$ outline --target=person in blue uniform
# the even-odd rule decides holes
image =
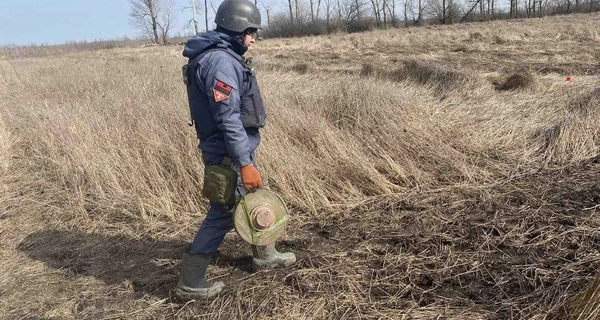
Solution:
[[[254,153],[260,143],[260,129],[265,125],[266,113],[258,84],[254,72],[245,62],[243,57],[248,48],[255,43],[258,31],[261,27],[261,16],[257,7],[251,2],[244,0],[225,0],[218,8],[215,19],[217,29],[198,34],[186,42],[183,55],[189,59],[184,76],[187,87],[192,123],[195,127],[204,164],[208,166],[227,162],[230,167],[238,172],[236,196],[241,198],[246,191],[262,187],[262,179],[256,165]],[[207,267],[227,233],[234,228],[232,206],[222,205],[211,201],[207,215],[190,246],[183,254],[180,278],[175,293],[180,299],[187,300],[213,298],[225,288],[223,282],[210,283],[205,276]],[[265,246],[252,246],[254,270],[269,267],[289,266],[297,261],[294,253],[279,253],[273,244]]]

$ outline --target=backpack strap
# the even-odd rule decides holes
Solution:
[[[184,82],[188,86],[192,84],[192,80],[197,68],[198,62],[205,56],[209,53],[217,51],[223,51],[227,53],[237,61],[241,63],[241,64],[246,70],[247,66],[242,57],[236,54],[230,50],[226,47],[220,44],[217,44],[210,47],[199,55],[191,59],[189,59],[188,64],[184,65],[182,70]]]

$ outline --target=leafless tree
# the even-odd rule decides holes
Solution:
[[[418,5],[418,13],[417,20],[420,25],[423,21],[423,16],[427,6],[427,2],[423,0],[419,0]]]
[[[173,1],[169,0],[129,0],[130,6],[130,21],[132,25],[153,40],[153,42],[158,44],[162,38],[164,44],[167,42],[169,32],[173,29],[176,23],[176,14],[175,14]]]
[[[362,6],[362,5],[361,1],[357,0],[355,0],[355,6],[357,14],[357,20],[360,21],[361,15],[361,10],[360,10]]]
[[[511,18],[517,18],[518,16],[518,0],[510,0],[510,12],[509,14]]]
[[[380,24],[381,19],[380,14],[380,4],[379,0],[370,0],[372,7],[373,12],[373,16],[374,16],[376,21],[376,25],[379,26]]]
[[[409,28],[408,19],[408,15],[409,5],[411,8],[411,12],[412,10],[412,1],[410,0],[404,0],[403,5],[404,3],[404,19],[405,27]]]
[[[207,0],[204,0],[204,5],[205,21],[205,30],[207,31],[209,30],[208,23],[208,7]],[[212,3],[211,4],[212,6]],[[214,8],[213,9],[214,11]]]
[[[382,22],[384,27],[387,26],[388,18],[389,14],[389,9],[388,0],[382,0],[381,5],[382,17],[383,21]]]
[[[301,24],[300,17],[301,19],[301,15],[299,7],[299,0],[295,0],[295,6],[296,22],[299,24]]]
[[[364,0],[342,0],[338,2],[338,9],[340,16],[344,16],[339,20],[344,20],[348,23],[359,22],[363,16],[362,10],[365,5]]]
[[[267,26],[270,26],[271,20],[271,14],[273,6],[271,2],[267,0],[265,0],[264,2],[263,0],[262,6],[266,13],[267,19]]]
[[[460,8],[456,0],[432,0],[428,1],[430,14],[437,17],[438,21],[442,24],[452,24],[459,13]]]
[[[341,18],[339,18],[340,21],[344,21],[348,25],[355,23],[360,22],[362,16],[361,9],[364,5],[363,0],[342,0],[344,2],[338,1],[338,13]]]
[[[396,0],[391,0],[387,3],[390,3],[392,6],[392,16],[391,18],[392,26],[396,27],[396,20],[397,22],[396,15]]]
[[[153,39],[154,43],[158,43],[159,41],[157,19],[158,21],[158,8],[156,0],[129,0],[130,5],[131,7],[129,16],[131,24],[152,39]]]
[[[447,20],[447,11],[446,0],[442,0],[442,24],[446,24]]]
[[[322,1],[323,0],[317,0],[316,16],[316,19],[319,19],[320,9]]]
[[[290,19],[290,23],[293,24],[294,24],[293,8],[292,1],[294,0],[288,0],[289,11]]]
[[[414,24],[418,25],[422,24],[423,20],[424,11],[426,10],[427,6],[427,2],[424,0],[418,0],[417,9],[416,15],[413,11],[412,14]],[[412,7],[412,1],[411,3],[411,9]]]
[[[329,34],[330,29],[330,25],[331,17],[333,9],[333,4],[334,6],[333,0],[324,0],[325,10],[325,14],[327,31]]]
[[[186,10],[192,10],[192,19],[190,19],[187,23],[187,27],[188,27],[193,24],[195,34],[198,34],[199,32],[198,22],[197,17],[196,17],[199,12],[200,14],[200,10],[196,5],[195,0],[190,0],[190,6],[187,6],[181,7],[181,12],[185,11]]]
[[[196,17],[197,11],[197,7],[195,4],[195,0],[192,0],[193,19],[193,20],[195,32],[197,34],[199,33],[198,22]]]
[[[160,16],[157,22],[159,32],[163,42],[163,44],[167,44],[169,35],[169,32],[173,30],[176,25],[177,21],[177,16],[175,12],[175,4],[173,0],[163,0],[160,7],[159,14]]]
[[[466,21],[468,17],[474,10],[477,6],[479,6],[481,10],[481,15],[483,15],[483,9],[482,5],[483,1],[481,0],[478,0],[470,2],[473,3],[472,7],[467,11],[461,20],[462,21]]]

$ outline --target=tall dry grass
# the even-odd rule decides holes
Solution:
[[[0,176],[3,178],[0,181],[0,207],[5,208],[7,203],[10,198],[10,191],[8,188],[7,178],[9,174],[9,170],[10,164],[12,160],[11,149],[14,143],[13,138],[10,136],[7,128],[3,121],[0,124]]]
[[[11,183],[2,185],[1,201],[10,197],[16,215],[1,230],[2,239],[13,243],[2,251],[17,263],[4,265],[4,314],[15,317],[30,314],[57,318],[100,317],[134,318],[203,316],[230,319],[252,316],[262,318],[430,318],[439,313],[453,319],[542,318],[562,307],[571,281],[579,285],[591,275],[576,274],[597,265],[593,252],[597,219],[577,210],[577,224],[565,231],[563,212],[546,211],[569,192],[579,194],[580,190],[554,184],[555,169],[568,170],[600,155],[600,81],[596,67],[600,51],[580,52],[599,39],[597,16],[540,20],[517,24],[500,22],[426,29],[269,41],[252,50],[270,118],[257,157],[267,185],[284,196],[294,213],[286,247],[300,251],[298,268],[277,273],[239,276],[222,264],[212,271],[214,276],[228,278],[233,290],[215,302],[181,306],[164,295],[177,278],[177,257],[184,242],[191,240],[207,205],[201,197],[202,166],[194,134],[187,124],[187,101],[178,70],[183,61],[179,48],[116,49],[108,51],[11,60],[18,77],[2,75],[5,83],[0,94],[0,168]],[[532,84],[500,92],[493,83],[505,80],[529,62]],[[48,288],[21,295],[17,281],[9,278],[9,270],[26,284],[46,280]],[[579,253],[579,260],[556,260],[560,270],[544,266],[545,260],[571,251]],[[228,237],[222,251],[235,255],[241,244]],[[154,249],[162,254],[143,264],[131,255],[152,256]],[[28,264],[41,278],[32,279],[18,265]],[[573,233],[582,243],[580,250],[567,247]],[[542,73],[537,67],[551,67],[556,61],[562,69]],[[72,296],[83,287],[90,289],[79,298]],[[595,175],[585,172],[583,186]],[[573,81],[565,81],[566,74],[575,74]],[[580,184],[576,178],[563,183]],[[510,270],[492,264],[511,265]]]

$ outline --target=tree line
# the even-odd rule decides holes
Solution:
[[[459,22],[478,21],[497,19],[530,18],[551,15],[600,11],[600,0],[278,0],[252,0],[261,10],[266,20],[265,29],[262,33],[262,37],[288,37],[325,34],[337,32],[358,32],[381,28],[430,24],[451,24]],[[170,36],[178,22],[177,11],[173,0],[128,0],[130,5],[130,20],[133,26],[154,43],[159,44],[168,44]],[[203,16],[205,31],[213,25],[209,21],[209,12],[215,13],[221,0],[198,0],[198,4],[190,0],[190,6],[179,9],[192,10],[194,18],[188,22],[188,26],[193,23],[195,33],[199,32],[197,16]]]
[[[540,17],[550,15],[600,11],[600,0],[445,0],[286,0],[286,12],[279,12],[274,15],[268,14],[268,27],[262,35],[273,37],[283,37],[325,34],[335,32],[357,32],[380,28],[405,26],[406,27],[428,24],[451,24],[461,22]]]

